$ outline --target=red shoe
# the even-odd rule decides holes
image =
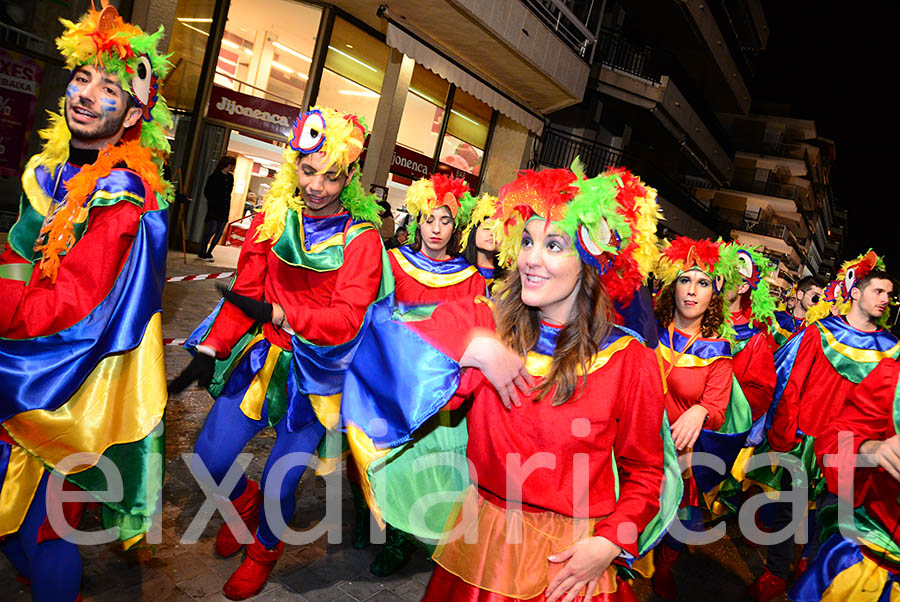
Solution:
[[[764,533],[771,533],[772,531],[769,527],[762,523],[759,516],[758,511],[755,517],[754,516],[755,525],[758,529]],[[744,541],[747,546],[753,548],[759,548],[761,544],[755,542],[745,537]]]
[[[773,598],[786,593],[786,580],[776,576],[767,569],[748,587],[748,592],[751,598],[758,602],[767,602]]]
[[[268,550],[254,535],[254,542],[247,546],[247,554],[241,564],[223,586],[223,593],[229,600],[244,600],[254,596],[263,588],[274,565],[283,552],[284,543],[280,542],[274,549]]]
[[[652,584],[654,593],[661,598],[668,600],[673,600],[677,598],[677,587],[674,580],[673,568],[678,556],[679,552],[661,542],[654,550],[654,573],[652,579]]]
[[[805,571],[807,567],[808,560],[806,556],[800,557],[800,559],[792,575],[792,580],[796,581],[796,580],[800,578]]]
[[[232,501],[233,506],[251,534],[255,533],[259,523],[259,513],[262,500],[258,484],[254,481],[247,479],[247,484],[244,492],[236,499]],[[216,534],[215,550],[221,557],[230,557],[239,551],[244,544],[238,542],[232,531],[225,522]]]

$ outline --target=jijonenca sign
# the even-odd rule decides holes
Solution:
[[[290,136],[291,125],[301,109],[288,105],[251,96],[219,86],[213,86],[207,117],[225,121],[239,127],[243,126],[272,133],[285,138]]]

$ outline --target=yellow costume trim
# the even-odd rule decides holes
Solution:
[[[386,449],[379,449],[375,447],[374,443],[368,435],[353,424],[347,426],[347,439],[353,458],[359,468],[360,482],[365,498],[374,517],[381,528],[385,528],[385,524],[373,492],[371,483],[368,477],[368,468],[372,462],[387,455],[392,450]]]
[[[36,178],[34,169],[40,163],[32,157],[22,176],[22,183],[23,189],[30,204],[33,209],[42,216],[46,216],[52,203],[52,199],[45,193],[38,183]]]
[[[845,569],[837,575],[822,595],[821,602],[876,602],[881,599],[881,595],[885,584],[889,577],[888,571],[863,555],[863,560]],[[900,585],[894,583],[891,589],[890,602],[900,602]]]
[[[44,465],[38,458],[30,454],[20,446],[12,446],[4,482],[0,494],[0,537],[18,531],[27,513],[44,472]]]
[[[587,368],[587,373],[590,374],[602,368],[611,358],[615,353],[623,349],[632,341],[637,340],[633,337],[625,335],[613,342],[605,349],[599,352],[592,357]],[[528,351],[525,362],[526,369],[531,376],[544,377],[549,373],[553,359],[552,357]],[[580,366],[577,371],[578,376],[583,375]]]
[[[851,347],[839,342],[828,329],[819,322],[815,323],[825,337],[828,344],[834,350],[855,362],[866,363],[877,363],[887,357],[892,357],[900,351],[900,341],[891,348],[885,351],[871,350],[867,349],[865,350]]]
[[[70,454],[84,452],[102,455],[109,446],[143,440],[163,419],[167,398],[161,330],[161,315],[158,311],[150,319],[141,342],[136,349],[107,357],[100,362],[66,404],[55,410],[32,410],[21,413],[4,421],[4,426],[16,442],[50,466],[54,466]],[[87,470],[91,466],[81,465],[70,472],[75,473]]]
[[[338,393],[326,396],[309,394],[309,398],[314,411],[319,421],[326,429],[331,430],[337,428],[340,422],[340,417],[342,393]]]
[[[267,390],[273,373],[282,352],[281,348],[276,345],[270,345],[263,365],[253,378],[240,404],[240,409],[244,415],[253,420],[257,421],[261,420],[262,407],[265,402]],[[244,348],[248,351],[256,341],[254,340]]]
[[[780,327],[776,320],[772,325],[775,331],[787,339],[791,337],[793,333]]]
[[[449,287],[463,282],[472,276],[477,273],[477,269],[471,265],[456,273],[443,275],[439,274],[435,274],[418,268],[411,263],[400,253],[398,249],[392,249],[389,251],[395,259],[400,268],[408,275],[423,285],[434,288]]]
[[[720,359],[730,357],[725,355],[704,359],[684,352],[677,360],[675,367],[702,367],[707,366]],[[656,350],[657,355],[663,359],[668,365],[669,359],[668,354],[662,355],[661,349],[671,350],[671,349],[660,340]]]
[[[144,197],[125,191],[112,192],[101,190],[95,192],[92,197],[92,201],[95,199],[115,199],[128,198],[140,206],[142,206],[144,202]]]

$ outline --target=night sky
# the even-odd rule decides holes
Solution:
[[[900,276],[900,223],[894,190],[900,171],[895,133],[900,95],[894,87],[900,76],[897,62],[900,33],[896,26],[900,12],[900,2],[840,2],[829,0],[762,0],[770,30],[769,46],[756,60],[756,79],[752,87],[753,98],[792,106],[791,116],[816,120],[818,134],[836,141],[836,159],[832,172],[832,180],[838,207],[848,211],[848,230],[842,259],[849,259],[870,247],[885,255],[889,271]]]

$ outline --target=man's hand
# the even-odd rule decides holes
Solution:
[[[869,454],[873,455],[877,466],[881,467],[892,476],[895,480],[900,481],[900,433],[886,440],[879,441],[869,440],[860,445],[859,454]]]
[[[176,394],[181,392],[191,384],[196,382],[203,388],[207,388],[210,384],[214,374],[215,364],[215,357],[202,352],[198,351],[186,368],[174,379],[168,384],[168,392],[171,394]]]
[[[695,443],[702,429],[709,412],[700,405],[694,405],[683,413],[675,422],[671,427],[671,431],[675,448],[679,451],[692,447]]]
[[[484,334],[476,334],[471,340],[460,361],[460,365],[477,368],[481,370],[500,395],[502,404],[508,409],[513,405],[520,407],[517,390],[527,395],[534,385],[531,377],[527,372],[521,358],[512,351],[491,334]]]

